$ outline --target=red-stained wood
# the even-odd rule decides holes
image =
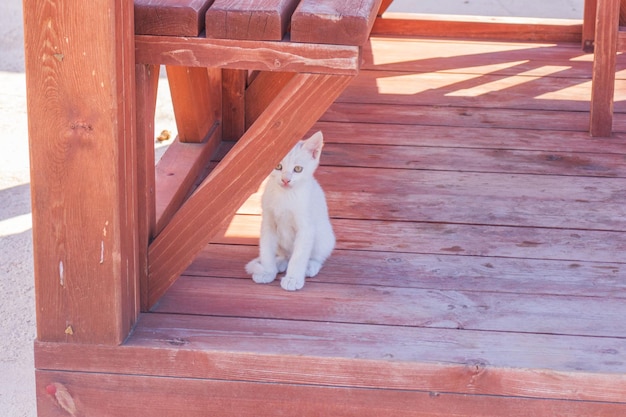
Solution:
[[[229,174],[209,182],[184,215],[192,223],[194,245],[218,231],[213,244],[189,249],[186,231],[150,253],[159,267],[201,253],[154,308],[158,313],[144,313],[121,347],[112,336],[103,341],[81,333],[61,339],[43,338],[35,346],[39,415],[276,415],[547,416],[624,415],[626,410],[624,299],[624,194],[621,188],[626,124],[623,111],[617,106],[614,139],[586,139],[586,112],[570,102],[587,100],[583,59],[571,52],[578,46],[427,41],[375,40],[364,54],[372,71],[358,80],[312,129],[323,128],[327,143],[318,176],[326,191],[339,245],[317,278],[310,279],[302,292],[286,293],[277,284],[256,285],[242,268],[258,251],[258,196],[242,206],[231,224],[219,229],[218,222],[235,212],[239,197],[254,190],[263,172],[250,155],[259,156],[269,168],[308,127],[315,120],[305,99],[320,95],[311,82],[334,77],[296,75],[280,94],[264,93],[258,101],[273,102],[229,155],[213,174]],[[123,273],[141,268],[141,228],[149,228],[153,219],[138,220],[149,203],[147,173],[150,125],[140,127],[134,140],[133,76],[132,50],[124,50],[119,39],[100,42],[125,59],[96,61],[105,71],[98,92],[113,79],[124,80],[101,96],[114,99],[109,108],[86,89],[93,69],[65,51],[56,52],[37,22],[25,36],[31,48],[48,48],[42,56],[27,52],[30,108],[64,90],[58,103],[75,103],[31,112],[33,170],[35,254],[71,248],[73,255],[71,297],[60,300],[58,317],[79,317],[81,326],[92,323],[129,329],[137,313],[137,278]],[[311,67],[312,50],[281,43],[259,43],[163,38],[163,48],[139,35],[137,43],[151,47],[136,52],[139,59],[160,57],[189,66],[212,65],[270,70],[271,58],[298,50],[287,65],[300,71],[346,72],[326,46],[315,47],[317,63]],[[106,202],[107,215],[126,217],[112,233],[126,255],[116,268],[88,263],[95,252],[89,243],[101,238],[84,220],[99,213],[91,201]],[[94,122],[97,146],[87,136],[49,139],[50,126],[64,132],[48,118],[65,111],[86,120],[113,115],[118,127],[105,129]],[[138,120],[148,121],[152,108],[154,73],[141,64],[137,67]],[[38,300],[56,301],[58,258],[36,267]],[[407,98],[400,86],[384,82],[395,71],[404,76],[409,90],[448,78],[449,83]],[[116,2],[117,34],[130,25],[122,2]],[[480,100],[452,93],[477,90],[504,81]],[[146,311],[172,281],[165,280],[145,300]],[[481,74],[488,74],[472,86],[458,81],[459,74]],[[348,76],[319,87],[337,93],[346,86]],[[41,14],[34,4],[25,4],[26,22]],[[248,57],[229,55],[226,46],[255,52]],[[89,191],[102,171],[113,179],[98,182],[98,194]],[[52,239],[40,232],[68,236],[77,229],[73,239]],[[561,72],[544,71],[544,66],[572,66]],[[315,97],[320,111],[333,97]],[[51,77],[68,59],[74,67]],[[42,213],[53,212],[55,223],[42,221]],[[72,206],[61,198],[81,195]],[[533,80],[521,89],[515,80]],[[410,75],[433,70],[435,75]],[[241,83],[228,91],[242,92]],[[558,92],[560,99],[543,97]]]
[[[626,267],[619,263],[571,262],[565,261],[505,258],[477,256],[407,253],[336,250],[325,264],[324,273],[310,281],[316,283],[331,283],[407,288],[418,288],[430,290],[459,290],[531,294],[592,296],[623,299],[626,295],[626,283],[621,279]],[[241,266],[258,255],[257,246],[210,244],[204,249],[185,272],[185,276],[204,277],[228,277],[250,280],[249,276]]]
[[[496,108],[541,110],[545,111],[562,110],[584,112],[589,110],[590,90],[588,80],[569,76],[567,67],[546,67],[522,70],[516,74],[496,75],[457,71],[417,73],[411,74],[403,73],[399,74],[395,71],[364,71],[339,98],[337,102],[353,102],[387,104],[399,104],[444,105],[454,96],[455,105],[476,108]],[[615,80],[616,96],[616,111],[626,112],[626,80]]]
[[[418,125],[374,123],[353,124],[338,122],[330,122],[320,121],[312,128],[311,133],[320,130],[324,131],[325,144],[390,145],[436,147],[454,149],[458,151],[465,149],[486,149],[499,150],[571,153],[613,154],[622,155],[626,140],[626,133],[617,133],[611,138],[595,138],[590,143],[587,131],[546,131],[532,127],[528,129],[489,128],[456,126]],[[232,145],[224,142],[223,146]],[[321,164],[325,164],[324,157]]]
[[[595,46],[592,82],[590,132],[591,136],[610,136],[614,127],[613,122],[615,78],[615,67],[616,59],[620,0],[597,0]]]
[[[624,348],[621,339],[522,333],[506,333],[451,329],[439,329],[305,321],[153,314],[145,314],[124,347],[90,346],[82,349],[78,346],[49,343],[35,343],[39,369],[62,369],[94,373],[115,373],[122,368],[127,375],[150,375],[168,377],[334,386],[394,390],[409,390],[581,401],[622,402],[626,382],[621,365],[614,364],[617,355]],[[268,286],[255,286],[261,292]]]
[[[150,246],[148,251],[150,288],[149,293],[150,305],[154,305],[192,260],[218,229],[259,185],[269,169],[276,164],[318,119],[352,79],[348,76],[298,74],[286,86],[267,109],[175,215],[171,221]]]
[[[221,123],[222,113],[222,73],[220,69],[214,68],[167,66],[166,68],[178,133],[178,139],[182,142],[200,143],[205,141]]]
[[[245,124],[246,128],[250,127],[262,113],[271,103],[284,87],[295,75],[295,73],[279,72],[259,72],[248,87],[246,91],[245,104]]]
[[[337,102],[333,104],[321,119],[323,121],[362,123],[422,124],[426,123],[430,125],[457,127],[486,127],[520,129],[530,126],[538,130],[585,131],[589,130],[589,121],[587,117],[579,112],[565,112],[534,110],[513,109],[457,107],[451,105],[447,107],[429,106],[407,106],[391,104],[387,105],[379,104],[353,104]],[[614,132],[626,133],[626,119],[620,115],[614,122]]]
[[[503,159],[514,158],[505,152],[496,152],[486,157],[478,153],[475,158],[481,159],[475,172],[455,172],[451,167],[459,167],[475,154],[464,150],[459,157],[436,161],[438,154],[447,155],[456,151],[452,148],[442,149],[437,153],[425,152],[421,157],[425,162],[410,170],[384,163],[384,159],[372,158],[376,167],[364,168],[354,155],[365,149],[357,146],[352,152],[333,155],[335,146],[325,145],[324,169],[319,170],[318,177],[324,187],[333,215],[340,218],[407,221],[451,222],[492,225],[501,225],[626,231],[626,219],[611,215],[626,205],[626,196],[620,194],[624,178],[589,178],[583,173],[579,176],[554,176],[547,172],[532,174],[518,173],[524,170],[525,162],[520,163],[519,169],[511,169],[498,162]],[[238,209],[239,214],[260,214],[260,192],[255,194]],[[401,146],[388,156],[403,153],[409,159],[415,154]],[[376,147],[371,154],[386,155],[388,148]],[[564,204],[568,205],[569,217],[559,215]],[[465,169],[474,169],[473,164],[464,164]],[[365,185],[361,179],[365,177],[371,180]],[[480,172],[484,166],[493,172]],[[457,207],[465,207],[466,211],[459,213]],[[394,160],[399,165],[407,159]],[[595,210],[596,206],[602,206],[605,210]],[[483,205],[485,200],[491,201],[488,206]],[[490,163],[503,169],[489,167]],[[591,196],[588,190],[597,190]],[[341,166],[329,166],[325,164],[337,164]],[[551,163],[543,158],[545,164]]]
[[[120,375],[108,375],[38,371],[37,376],[37,390],[42,393],[37,406],[44,415],[62,415],[67,413],[74,416],[104,415],[118,417],[131,415],[170,416],[180,414],[192,417],[207,416],[252,415],[262,417],[272,417],[278,415],[330,415],[340,417],[375,417],[383,415],[406,417],[441,415],[498,417],[503,415],[518,417],[548,413],[561,416],[574,417],[583,415],[622,416],[626,408],[625,403],[604,403],[582,402],[488,396],[468,396],[435,392],[405,391],[390,391],[322,386],[309,386],[282,384],[265,384],[208,380],[191,380]]]
[[[626,0],[620,0],[620,4],[619,21],[619,25],[622,26],[626,26]]]
[[[589,80],[594,56],[581,53],[579,45],[571,43],[559,44],[545,43],[481,41],[476,40],[427,39],[371,37],[369,43],[363,47],[363,61],[362,70],[374,69],[380,71],[394,71],[412,74],[427,73],[451,73],[485,75],[503,75],[510,76],[529,73],[551,78],[573,78]],[[621,56],[617,58],[616,68],[618,79],[624,79],[626,61]]]
[[[202,174],[219,144],[219,130],[215,127],[205,143],[181,143],[178,139],[171,144],[159,161],[156,167],[155,206],[156,223],[151,237],[155,237],[171,219],[192,191],[196,182]]]
[[[155,65],[138,64],[135,70],[136,90],[137,126],[137,171],[138,205],[138,247],[143,248],[147,247],[156,230],[155,193],[155,152],[154,148],[155,136],[154,124],[159,74],[159,67]],[[138,251],[138,265],[140,284],[142,310],[146,310],[147,296],[147,251]]]
[[[490,17],[486,19],[482,17],[437,15],[406,13],[389,13],[376,19],[371,31],[371,35],[381,35],[444,38],[473,39],[505,39],[512,41],[580,42],[583,27],[579,20],[508,17]]]
[[[343,145],[326,145],[324,163],[337,166],[368,168],[395,168],[401,170],[393,173],[380,172],[380,175],[389,175],[390,180],[396,173],[400,179],[405,175],[419,175],[419,173],[403,171],[407,169],[441,171],[453,171],[460,166],[464,166],[464,171],[477,174],[494,173],[522,174],[526,179],[520,181],[534,181],[532,176],[523,174],[544,175],[554,175],[567,178],[559,179],[570,195],[577,195],[581,202],[586,198],[590,201],[597,201],[595,196],[584,195],[584,190],[576,190],[578,181],[603,184],[609,189],[609,193],[616,192],[620,178],[626,178],[626,168],[623,163],[623,155],[599,153],[581,153],[490,149],[468,149],[460,152],[448,147],[420,147],[395,145],[390,147],[379,145],[355,145],[347,147]],[[322,172],[332,184],[332,174],[343,177],[354,186],[353,179],[371,172],[372,175],[378,175],[377,171],[372,171],[355,169],[355,173],[345,169],[327,173]],[[539,183],[545,181],[548,188],[556,188],[556,183],[549,185],[553,178],[539,178],[537,184],[540,189],[544,189]],[[594,180],[586,177],[608,177],[616,180]],[[517,178],[510,176],[505,181],[515,182]],[[466,177],[462,181],[473,181]],[[536,195],[531,189],[530,194]]]
[[[357,75],[360,63],[360,50],[357,46],[334,45],[315,45],[286,42],[248,41],[241,40],[167,37],[138,35],[136,38],[137,62],[178,66],[211,67],[267,71],[282,71],[316,73],[328,73],[340,75]]]
[[[206,12],[206,38],[261,40],[272,40],[277,41],[282,40],[288,28],[291,16],[299,0],[215,0],[215,4]]]
[[[135,34],[154,35],[187,36],[198,36],[204,29],[206,11],[213,2],[213,0],[134,0],[135,26]]]
[[[244,134],[246,129],[245,116],[245,92],[247,85],[248,71],[244,70],[238,70],[222,69],[222,140],[237,140]]]
[[[139,310],[138,267],[137,147],[135,124],[135,68],[132,23],[132,3],[120,0],[98,0],[73,4],[70,13],[66,4],[25,0],[24,7],[31,171],[37,319],[37,336],[39,340],[81,343],[118,344],[125,340],[134,324]]]
[[[395,0],[382,0],[380,7],[378,11],[377,16],[381,16],[389,7],[393,2]]]
[[[594,42],[595,36],[596,22],[597,0],[585,0],[584,3],[583,22],[582,43],[583,50],[588,53],[593,53],[594,49]]]
[[[364,0],[357,2],[348,2],[341,0],[301,0],[293,15],[291,23],[291,41],[298,42],[329,44],[362,45],[366,43],[381,5],[381,0]]]
[[[555,260],[565,260],[575,263],[579,261],[612,262],[626,249],[626,241],[623,237],[624,231],[581,230],[463,224],[447,223],[409,222],[385,220],[353,219],[334,219],[333,223],[337,237],[337,248],[344,249],[398,252],[408,252],[440,254],[458,254],[466,256],[485,256]],[[260,216],[236,215],[229,224],[228,231],[223,235],[215,236],[213,241],[217,243],[240,244],[253,244],[258,241],[258,235],[260,228]],[[372,238],[381,236],[385,238]]]
[[[155,308],[154,312],[200,316],[245,317],[338,323],[361,323],[367,316],[367,324],[504,332],[622,338],[626,337],[626,324],[619,319],[626,313],[625,298],[599,297],[509,293],[482,291],[457,291],[356,284],[344,285],[335,282],[319,283],[315,278],[306,284],[307,288],[296,297],[285,291],[276,291],[279,287],[278,282],[261,289],[250,280],[196,277],[184,277],[176,282]],[[582,317],[578,308],[584,305],[586,314]],[[220,297],[227,293],[236,294],[236,297]],[[394,273],[393,265],[390,265],[389,275]],[[322,270],[321,277],[328,272]]]

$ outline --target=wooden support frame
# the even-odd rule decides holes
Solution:
[[[620,0],[597,0],[594,62],[593,67],[590,124],[590,136],[611,136],[613,120],[613,104],[616,63],[616,56],[618,48],[619,22],[619,17]]]
[[[213,133],[214,128],[221,125],[222,113],[222,97],[221,93],[222,77],[222,71],[218,68],[186,67],[176,66],[166,66],[167,75],[171,93],[172,101],[180,142],[189,143],[201,143],[207,140],[209,135]]]
[[[156,190],[154,145],[155,131],[154,124],[160,66],[151,64],[136,64],[135,75],[137,115],[137,158],[138,214],[138,248],[146,248],[156,232],[155,194]],[[140,298],[143,311],[146,307],[145,305],[147,298],[147,273],[148,267],[147,250],[138,250],[138,267],[140,282]]]
[[[248,78],[248,71],[239,69],[222,69],[222,140],[238,140],[244,133],[246,129],[245,116],[245,94]]]
[[[258,188],[267,173],[261,168],[271,161],[277,162],[303,136],[344,89],[353,77],[344,75],[298,74],[288,83],[224,159],[177,212],[172,219],[150,246],[148,252],[149,273],[148,306],[153,306],[196,256],[234,211],[248,196]]]
[[[139,267],[138,184],[135,115],[135,72],[133,18],[133,3],[123,0],[97,0],[72,4],[72,14],[55,2],[24,0],[24,9],[31,174],[38,340],[64,342],[117,345],[126,339],[139,314],[139,283],[141,272]]]

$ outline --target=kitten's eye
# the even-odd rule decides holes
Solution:
[[[295,166],[294,168],[294,172],[299,173],[303,171],[303,167],[301,166]]]
[[[282,164],[278,164],[275,168],[275,170],[280,170],[278,171],[282,170],[283,166],[282,168]]]

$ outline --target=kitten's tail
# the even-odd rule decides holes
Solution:
[[[249,262],[245,267],[246,272],[251,275],[259,274],[260,275],[264,273],[264,270],[261,264],[260,259],[261,258],[256,258]]]

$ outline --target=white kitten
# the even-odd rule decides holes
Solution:
[[[300,289],[304,286],[305,278],[317,275],[327,257],[331,254],[335,244],[335,238],[330,221],[326,202],[323,190],[313,176],[318,165],[323,144],[323,134],[319,131],[306,140],[300,141],[284,158],[269,176],[262,198],[262,219],[260,241],[260,256],[246,264],[246,269],[256,283],[268,283],[275,280],[277,273],[287,271],[281,282],[281,288],[291,291]]]

